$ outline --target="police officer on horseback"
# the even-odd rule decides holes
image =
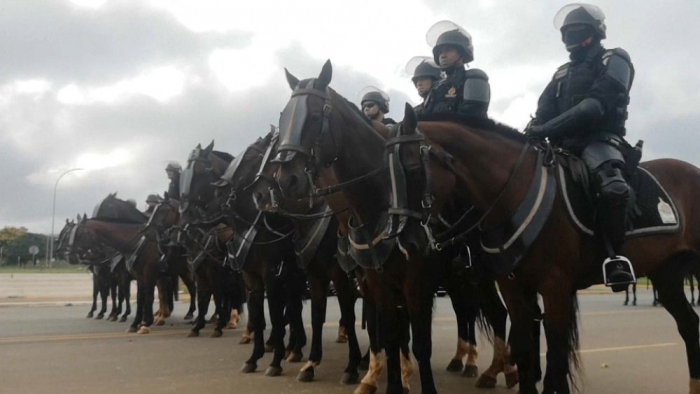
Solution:
[[[466,65],[474,60],[474,51],[471,36],[467,31],[450,21],[441,21],[432,26],[427,35],[428,42],[432,47],[434,61],[445,74],[445,78],[434,84],[424,105],[424,113],[428,114],[437,113],[457,113],[468,116],[486,117],[490,101],[490,87],[487,74],[479,69],[465,69]]]
[[[553,144],[568,150],[582,158],[589,170],[596,190],[598,226],[601,230],[608,257],[603,266],[606,285],[613,286],[613,290],[635,281],[630,261],[619,254],[624,241],[626,212],[630,189],[624,176],[626,166],[624,154],[629,146],[624,139],[630,88],[633,82],[634,70],[630,57],[627,52],[619,48],[608,50],[601,45],[601,40],[607,38],[603,12],[597,7],[585,4],[570,4],[561,9],[555,18],[555,26],[560,29],[563,41],[570,54],[570,61],[559,68],[539,99],[536,116],[525,131],[529,136],[540,138],[547,137]]]
[[[414,111],[418,114],[423,113],[425,104],[435,83],[441,79],[441,73],[440,69],[431,58],[422,56],[415,56],[406,64],[406,71],[408,74],[412,74],[412,82],[422,100],[421,103],[414,107]]]
[[[394,120],[385,116],[389,111],[389,102],[390,100],[388,95],[376,87],[368,86],[362,90],[361,106],[363,113],[371,120],[380,122],[388,127],[393,127],[396,123]]]
[[[167,193],[168,198],[171,198],[180,201],[180,175],[182,168],[180,164],[176,162],[170,162],[166,167],[165,171],[170,181],[169,187]]]
[[[149,194],[146,200],[147,208],[143,213],[150,216],[153,212],[156,206],[161,200],[161,198],[156,194]]]

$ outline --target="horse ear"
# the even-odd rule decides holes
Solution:
[[[285,68],[285,75],[289,85],[292,90],[293,90],[297,87],[299,83],[299,79],[294,76]]]
[[[198,143],[198,144],[195,149],[201,149],[201,144]]]
[[[330,59],[328,59],[324,65],[319,76],[316,80],[322,85],[317,87],[320,88],[324,89],[330,84],[332,77],[332,65]]]
[[[213,151],[214,145],[214,140],[211,141],[211,142],[204,150],[207,155],[211,153]]]
[[[66,222],[66,224],[69,224],[69,220],[67,217]]]
[[[275,134],[273,133],[277,130],[276,129],[275,125],[270,124],[270,134]]]
[[[79,214],[79,221],[77,222],[81,223],[81,224],[86,222],[87,221],[87,217],[85,213],[81,219]]]
[[[81,217],[78,213],[76,217],[76,223],[79,223],[81,221]]]
[[[413,134],[417,126],[417,117],[415,111],[412,106],[408,103],[406,103],[405,110],[404,118],[402,123],[404,130],[408,131],[409,133]]]

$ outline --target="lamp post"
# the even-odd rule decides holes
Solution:
[[[56,195],[57,187],[61,179],[67,174],[71,172],[82,170],[82,168],[74,168],[66,171],[61,174],[58,178],[55,184],[53,194],[52,222],[51,227],[51,233],[49,241],[49,247],[47,250],[46,263],[48,269],[52,266],[50,258],[53,256],[54,238],[55,209],[56,205]]]

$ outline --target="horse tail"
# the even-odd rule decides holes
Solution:
[[[581,365],[578,351],[580,343],[579,322],[580,318],[578,300],[577,296],[575,295],[571,298],[570,309],[570,315],[569,324],[566,328],[566,348],[569,367],[569,380],[571,385],[575,392],[579,392],[579,378],[581,374]]]

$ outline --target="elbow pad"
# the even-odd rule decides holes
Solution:
[[[490,101],[490,87],[487,74],[481,70],[477,69],[468,69],[465,74],[466,78],[463,91],[463,100],[467,101],[485,103],[487,106]]]

